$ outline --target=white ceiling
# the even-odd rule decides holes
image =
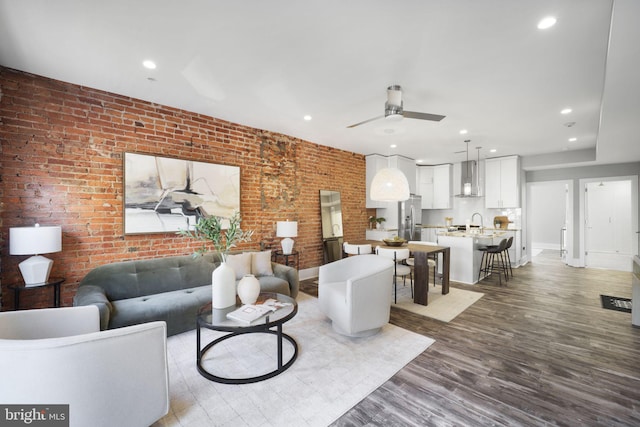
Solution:
[[[465,160],[465,139],[470,139],[470,158],[476,158],[479,145],[481,158],[515,154],[525,155],[527,169],[573,164],[584,165],[640,161],[640,24],[640,1],[634,0],[307,0],[247,0],[235,2],[212,0],[56,0],[0,0],[0,65],[191,111],[359,153],[399,154],[431,164]],[[350,129],[346,126],[383,114],[387,85],[402,85],[405,110],[446,115],[441,122],[406,119],[393,123],[383,119]],[[537,22],[548,14],[557,17],[558,23],[548,31],[537,30]],[[158,63],[152,72],[141,65],[146,58]],[[559,114],[565,106],[574,109],[570,115]]]

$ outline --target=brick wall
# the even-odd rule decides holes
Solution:
[[[123,235],[123,152],[135,152],[237,166],[241,167],[241,212],[243,216],[243,228],[256,230],[252,241],[240,248],[279,248],[279,239],[275,237],[275,221],[287,219],[299,221],[295,248],[300,251],[300,268],[309,268],[323,264],[319,195],[319,189],[340,191],[342,195],[345,239],[363,238],[369,213],[365,208],[365,156],[194,113],[41,77],[0,67],[0,140],[2,144],[0,196],[0,238],[2,242],[0,278],[3,310],[13,308],[13,296],[7,285],[21,280],[17,264],[25,257],[8,255],[8,231],[10,227],[32,225],[37,222],[44,225],[62,225],[64,251],[46,256],[54,260],[52,275],[67,278],[62,290],[62,305],[71,305],[79,280],[92,268],[108,262],[189,254],[198,246],[193,241],[171,234]],[[38,307],[50,304],[52,289],[35,289],[21,295],[21,306]]]

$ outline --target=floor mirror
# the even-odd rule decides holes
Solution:
[[[320,203],[321,209],[322,231],[324,258],[325,264],[342,258],[343,227],[342,220],[342,213],[340,192],[328,190],[320,190]]]

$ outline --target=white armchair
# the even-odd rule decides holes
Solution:
[[[324,265],[319,268],[318,289],[318,296],[320,307],[323,313],[332,320],[333,329],[340,334],[351,336],[366,336],[376,334],[381,327],[388,323],[390,315],[391,295],[390,285],[392,281],[394,272],[394,264],[392,260],[370,254],[350,257]]]
[[[70,426],[149,426],[169,412],[168,388],[168,373],[166,351],[166,322],[153,322],[99,332],[99,312],[97,306],[83,306],[8,312],[0,312],[0,366],[4,367],[1,377],[0,400],[3,404],[68,404]]]

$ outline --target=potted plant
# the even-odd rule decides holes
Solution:
[[[240,214],[237,210],[229,220],[229,224],[227,228],[223,229],[224,218],[216,216],[203,217],[198,220],[193,231],[181,229],[177,233],[183,236],[193,238],[204,242],[202,248],[195,252],[194,256],[201,255],[208,252],[206,244],[210,242],[222,258],[222,262],[226,262],[226,258],[230,250],[239,243],[250,241],[253,234],[253,230],[243,231],[240,227],[241,218]]]
[[[243,231],[240,227],[241,218],[240,213],[236,211],[229,220],[228,228],[223,228],[224,219],[216,216],[203,217],[198,220],[193,230],[179,230],[177,234],[203,241],[203,246],[193,254],[197,256],[207,252],[207,243],[211,243],[220,255],[222,263],[212,272],[212,308],[225,308],[235,304],[236,289],[235,280],[235,271],[225,262],[229,251],[239,243],[250,241],[254,230]]]
[[[382,217],[370,216],[369,219],[370,228],[372,229],[375,228],[379,228],[379,227],[385,220],[386,219]]]

